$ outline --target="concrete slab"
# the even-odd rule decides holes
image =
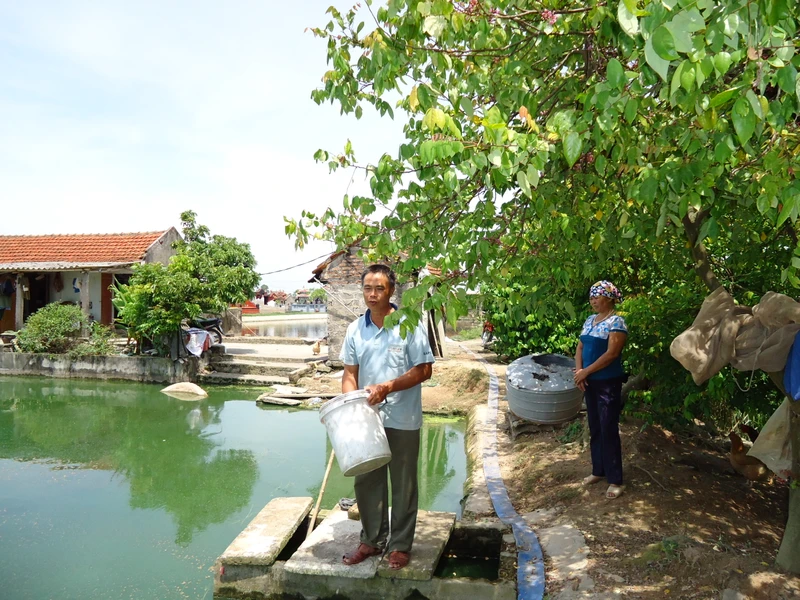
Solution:
[[[229,546],[218,560],[223,565],[251,565],[268,566],[272,565],[291,537],[310,512],[313,501],[312,497],[283,497],[271,500]]]
[[[357,565],[345,565],[342,561],[342,556],[356,548],[360,541],[361,525],[359,521],[350,520],[346,511],[334,510],[312,533],[286,563],[285,570],[290,573],[305,575],[327,576],[362,579],[373,578],[376,573],[380,556],[372,557]]]
[[[270,386],[274,384],[290,384],[289,377],[275,376],[240,374],[236,373],[214,372],[208,374],[198,375],[197,380],[202,383],[219,384],[231,384],[261,386]]]
[[[389,568],[388,553],[384,555],[378,567],[377,574],[382,577],[407,580],[426,581],[431,579],[453,529],[456,514],[443,512],[419,511],[417,519],[414,541],[411,552],[409,564],[403,569],[393,570]]]
[[[570,524],[563,524],[537,530],[540,543],[545,553],[550,559],[549,575],[563,581],[571,581],[576,583],[577,592],[590,591],[594,588],[594,580],[587,574],[589,549],[585,542],[582,532]]]
[[[262,404],[266,404],[284,406],[298,406],[304,403],[302,400],[298,400],[285,398],[280,398],[272,397],[268,392],[259,396],[256,400],[257,403]]]

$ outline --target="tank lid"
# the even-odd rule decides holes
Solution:
[[[568,390],[577,388],[574,382],[574,360],[562,355],[554,354],[526,355],[514,361],[508,366],[506,376],[509,384],[518,389],[540,392],[548,392]]]

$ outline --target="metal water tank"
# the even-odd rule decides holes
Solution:
[[[511,412],[520,418],[541,424],[559,424],[574,418],[580,410],[584,393],[575,385],[573,377],[574,359],[559,354],[540,354],[521,357],[510,364],[507,369],[506,376],[507,399]]]

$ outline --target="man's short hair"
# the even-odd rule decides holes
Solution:
[[[361,282],[363,286],[365,278],[368,274],[382,274],[387,277],[391,288],[395,288],[396,284],[396,276],[393,270],[388,266],[381,264],[372,264],[364,270],[361,276]]]

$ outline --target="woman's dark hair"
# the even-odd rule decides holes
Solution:
[[[396,284],[396,276],[393,270],[388,266],[381,264],[372,264],[364,270],[361,276],[361,282],[363,286],[365,277],[369,274],[382,274],[387,277],[391,288],[395,288]]]

